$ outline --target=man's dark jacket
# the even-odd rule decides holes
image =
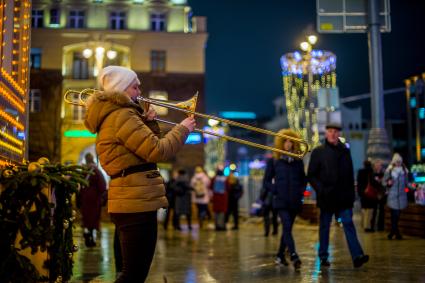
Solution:
[[[332,145],[326,141],[324,144],[314,149],[311,155],[308,171],[308,177],[310,183],[316,192],[317,196],[317,206],[324,211],[331,212],[337,212],[341,210],[352,208],[355,199],[354,178],[352,159],[349,149],[339,141],[337,145]]]

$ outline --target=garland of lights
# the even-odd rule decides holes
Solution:
[[[318,50],[313,50],[303,55],[299,52],[288,53],[281,57],[281,62],[283,81],[283,89],[285,96],[288,121],[290,128],[297,132],[308,142],[312,148],[319,144],[319,136],[317,114],[317,94],[320,88],[332,88],[336,86],[336,57],[331,52]]]
[[[2,282],[58,282],[67,281],[72,277],[73,255],[79,248],[73,244],[73,223],[76,213],[70,204],[72,195],[76,192],[81,184],[86,185],[85,177],[89,172],[81,166],[50,165],[47,158],[40,158],[38,162],[33,162],[19,166],[7,164],[0,169],[0,232],[0,248],[1,252],[0,259],[0,277]],[[47,252],[49,259],[44,262],[44,267],[49,271],[49,278],[41,276],[29,259],[18,252],[26,248],[30,248],[33,255],[38,251]],[[54,195],[55,203],[49,202],[49,197],[46,193],[46,188],[50,188]],[[15,243],[19,231],[23,239]]]

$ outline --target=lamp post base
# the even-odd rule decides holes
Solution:
[[[373,161],[378,159],[382,161],[386,165],[390,163],[391,159],[391,155],[392,153],[387,133],[384,128],[371,128],[369,132],[368,144],[367,153],[367,157]]]

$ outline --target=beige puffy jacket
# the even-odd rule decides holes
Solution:
[[[153,131],[159,133],[159,128],[156,122],[150,121],[145,121],[142,115],[143,110],[127,96],[123,93],[117,93],[99,92],[92,96],[87,103],[87,109],[85,121],[85,125],[90,132],[97,133],[96,144],[96,149],[101,165],[108,175],[112,176],[119,173],[124,169],[137,165],[150,162],[162,162],[173,157],[184,144],[189,132],[187,128],[178,124],[161,139]],[[108,193],[108,213],[129,213],[149,211],[153,211],[168,205],[165,195],[165,189],[162,177],[155,171],[138,172],[111,180]]]

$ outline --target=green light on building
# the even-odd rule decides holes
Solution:
[[[93,134],[87,130],[69,130],[64,132],[64,137],[75,138],[92,138],[96,137],[96,134]]]

